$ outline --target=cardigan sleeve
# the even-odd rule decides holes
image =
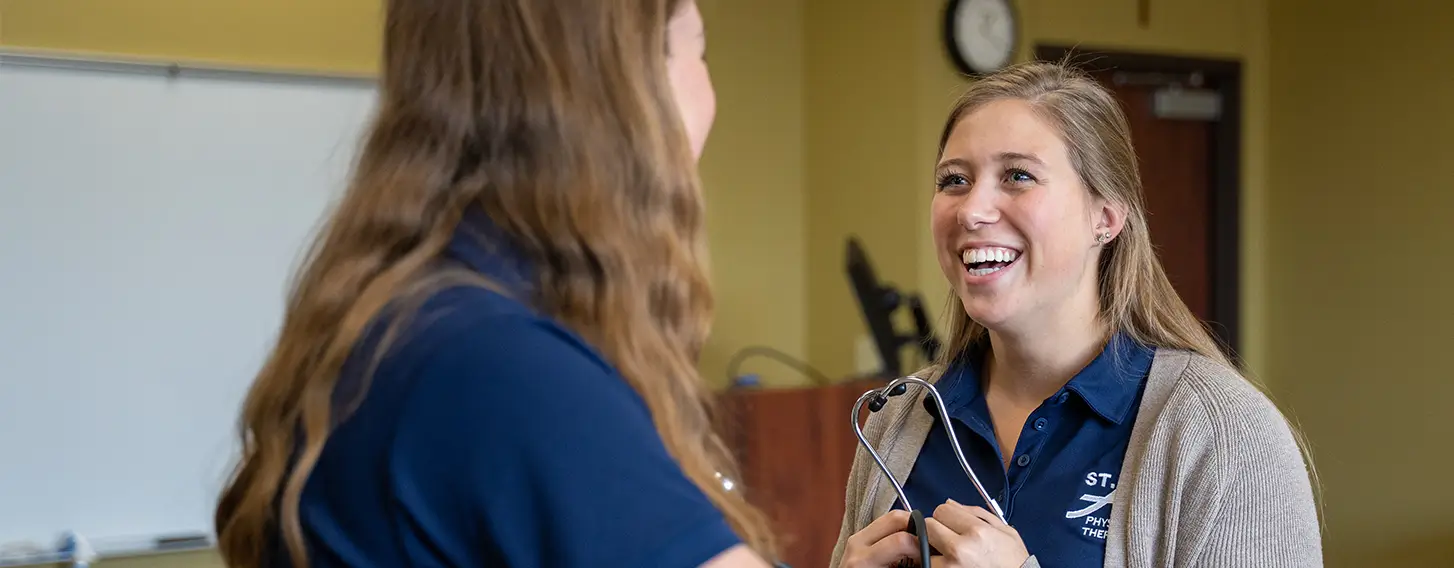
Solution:
[[[1219,497],[1203,534],[1194,566],[1214,568],[1322,566],[1321,525],[1307,465],[1290,425],[1283,415],[1267,397],[1243,380],[1231,389],[1224,382],[1216,388],[1201,389],[1200,398],[1215,433],[1214,459]]]

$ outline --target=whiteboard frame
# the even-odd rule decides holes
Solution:
[[[377,79],[374,75],[315,71],[299,71],[181,61],[168,61],[140,58],[104,57],[59,51],[11,48],[0,48],[0,66],[55,68],[64,69],[163,76],[171,78],[214,78],[267,82],[297,82],[318,84],[377,85]]]

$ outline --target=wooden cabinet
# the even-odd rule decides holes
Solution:
[[[850,422],[850,412],[857,398],[869,389],[885,385],[881,379],[862,379],[822,387],[779,389],[757,388],[734,389],[722,393],[721,407],[729,442],[736,451],[743,470],[743,484],[750,500],[766,511],[775,523],[783,545],[784,561],[796,568],[827,567],[840,529],[844,508],[844,489],[858,441]],[[866,408],[859,419],[867,417]]]

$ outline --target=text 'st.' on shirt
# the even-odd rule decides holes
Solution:
[[[313,567],[481,566],[540,567],[696,567],[740,542],[723,517],[668,454],[640,397],[601,356],[575,333],[502,294],[480,288],[456,287],[435,294],[407,321],[373,375],[356,410],[334,430],[301,496],[301,519]],[[522,283],[519,264],[463,231],[449,250],[451,258],[500,282]],[[346,367],[335,393],[336,409],[356,402],[373,349],[362,349]],[[286,550],[275,541],[270,566],[289,566]]]

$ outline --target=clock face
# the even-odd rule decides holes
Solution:
[[[995,71],[1009,64],[1015,50],[1016,34],[1014,14],[1009,0],[957,0],[951,6],[951,11],[948,15],[952,46],[963,66],[967,66],[971,72],[982,73]]]

